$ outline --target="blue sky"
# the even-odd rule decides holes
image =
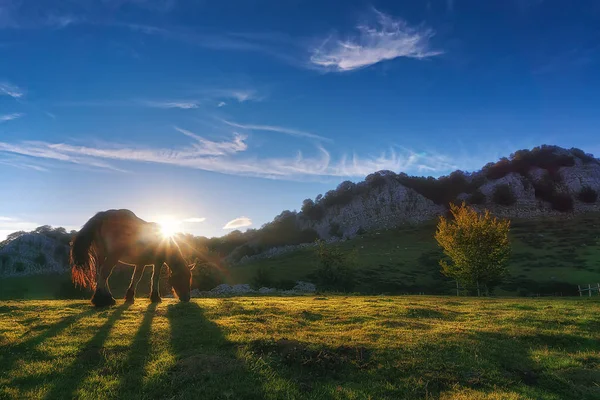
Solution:
[[[519,149],[546,143],[579,148],[597,154],[600,119],[600,3],[593,1],[508,0],[504,1],[254,1],[186,2],[173,0],[0,1],[0,167],[3,193],[0,197],[0,239],[10,232],[46,224],[77,229],[98,210],[127,207],[146,219],[174,218],[182,231],[217,237],[236,227],[259,227],[284,209],[299,209],[303,199],[331,190],[344,179],[358,181],[371,172],[385,169],[417,175],[442,176],[457,168],[470,171]]]

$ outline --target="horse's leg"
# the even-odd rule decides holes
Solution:
[[[114,259],[107,257],[101,264],[97,272],[96,285],[96,289],[91,301],[97,307],[102,307],[115,305],[116,302],[112,295],[108,284],[108,280],[116,263]]]
[[[158,262],[153,265],[153,269],[151,289],[151,297],[150,295],[151,302],[156,303],[161,302],[162,300],[159,293],[159,284],[160,270],[162,267],[163,263],[158,263]]]
[[[133,272],[130,285],[127,290],[125,297],[125,303],[134,303],[135,293],[137,286],[141,280],[145,267],[144,265],[136,265]]]

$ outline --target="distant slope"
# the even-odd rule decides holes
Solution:
[[[600,212],[570,217],[549,217],[534,219],[515,219],[512,224],[511,237],[513,252],[509,266],[510,278],[500,288],[500,292],[516,295],[550,294],[555,292],[572,295],[576,294],[576,285],[600,282]],[[438,262],[442,254],[434,239],[435,223],[430,223],[369,233],[335,244],[347,251],[357,249],[359,260],[359,284],[356,291],[376,293],[404,293],[452,294],[455,288],[454,283],[440,274]],[[313,248],[309,247],[278,256],[259,260],[231,268],[231,283],[249,283],[259,268],[266,269],[275,280],[309,279],[316,266],[316,261]]]
[[[222,238],[206,239],[207,247],[225,256],[230,264],[243,263],[274,248],[313,242],[317,236],[324,239],[339,238],[352,238],[363,233],[429,222],[447,211],[450,202],[459,203],[463,201],[479,209],[487,209],[496,215],[510,218],[531,219],[600,212],[600,160],[576,148],[568,149],[545,145],[529,150],[520,150],[509,156],[483,166],[481,170],[473,172],[456,171],[440,178],[412,176],[391,171],[377,171],[367,176],[365,180],[357,183],[346,181],[326,193],[304,201],[299,212],[286,210],[259,229],[251,229],[244,233],[237,231]]]

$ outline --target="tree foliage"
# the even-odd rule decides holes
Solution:
[[[317,286],[320,290],[331,291],[349,292],[355,287],[355,266],[357,257],[355,252],[345,253],[339,247],[328,245],[322,240],[318,240],[317,243],[316,253],[318,262],[318,267],[314,275]]]
[[[450,263],[445,260],[439,261],[443,274],[456,280],[463,285],[470,287],[476,287],[479,295],[481,288],[491,289],[500,282],[506,273],[506,266],[510,253],[510,244],[508,235],[510,226],[510,220],[500,220],[492,216],[487,209],[482,215],[464,203],[460,206],[451,203],[450,208],[452,219],[441,217],[437,227],[435,238],[446,256],[450,259]]]

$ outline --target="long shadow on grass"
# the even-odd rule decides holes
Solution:
[[[15,345],[9,345],[0,347],[0,362],[2,373],[0,376],[5,373],[10,373],[12,367],[14,363],[24,358],[33,359],[39,359],[40,354],[35,348],[46,340],[58,335],[70,326],[80,320],[96,312],[92,307],[86,310],[72,315],[65,316],[56,323],[50,326],[41,333]]]
[[[424,394],[425,388],[430,395],[437,396],[441,393],[456,387],[468,388],[485,393],[493,393],[504,390],[518,393],[529,398],[554,398],[579,400],[600,398],[600,391],[589,378],[593,374],[584,375],[590,371],[583,368],[574,369],[571,364],[577,352],[596,352],[600,350],[600,342],[587,337],[560,333],[514,334],[481,331],[458,338],[448,334],[447,340],[440,338],[420,345],[412,350],[413,357],[409,358],[399,354],[398,360],[405,357],[406,362],[400,364],[401,368],[381,370],[380,377],[390,381],[404,380],[411,375],[426,383],[425,387],[419,388]],[[538,350],[543,354],[548,353],[547,360],[538,354],[534,357],[531,353]],[[556,366],[556,356],[567,362],[562,366]],[[579,380],[570,379],[575,374],[580,376]]]
[[[122,379],[118,388],[116,398],[120,399],[125,398],[141,397],[142,393],[144,372],[145,366],[149,358],[151,352],[150,341],[152,323],[157,307],[157,303],[150,303],[144,314],[143,319],[137,332],[133,340],[128,358],[125,364],[126,368],[125,375]]]
[[[168,306],[167,316],[171,325],[171,345],[176,361],[168,376],[169,381],[167,385],[169,393],[153,393],[154,397],[201,398],[211,399],[228,398],[259,399],[264,398],[260,382],[257,376],[247,370],[246,366],[237,358],[235,345],[228,341],[221,330],[216,324],[205,317],[203,309],[195,302],[174,304]]]
[[[115,309],[105,322],[79,353],[74,361],[63,371],[57,376],[54,384],[44,399],[55,399],[76,398],[75,393],[81,383],[90,372],[100,366],[104,359],[101,351],[105,342],[109,335],[111,330],[115,323],[129,306],[128,304],[123,304]]]

